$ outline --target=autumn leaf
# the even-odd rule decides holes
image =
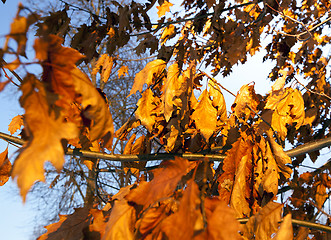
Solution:
[[[263,174],[262,179],[262,184],[263,190],[269,193],[273,193],[274,196],[276,196],[278,191],[278,187],[279,173],[278,166],[272,154],[272,153],[268,143],[267,145],[265,154],[267,158],[267,163],[263,163],[268,166],[266,166],[266,170]]]
[[[189,162],[185,159],[177,157],[173,160],[163,161],[159,168],[153,171],[154,177],[150,182],[141,181],[137,188],[133,189],[125,198],[130,202],[134,202],[139,205],[143,205],[145,208],[157,201],[159,199],[169,196],[175,189],[179,181],[183,175],[187,174],[190,169]]]
[[[273,238],[276,240],[291,240],[293,239],[293,235],[292,218],[290,213],[284,217],[279,229],[277,232],[276,236]],[[299,239],[298,237],[297,239]]]
[[[111,211],[108,222],[107,221],[104,237],[103,235],[102,240],[125,239],[129,240],[134,239],[134,233],[135,215],[135,211],[134,207],[129,205],[126,200],[121,200],[123,201],[116,200],[114,206]]]
[[[113,68],[114,60],[114,58],[109,56],[108,54],[102,54],[97,61],[95,66],[92,71],[92,75],[95,75],[101,70],[100,76],[102,81],[105,83],[107,82],[110,76],[111,72]],[[120,71],[119,73],[119,78],[120,76]]]
[[[271,131],[267,132],[268,139],[270,143],[270,145],[279,169],[281,174],[287,179],[289,179],[290,178],[292,173],[292,169],[288,166],[285,164],[292,164],[292,161],[290,157],[286,154],[281,146],[277,143],[275,141],[273,137]]]
[[[130,92],[128,96],[129,96],[136,93],[137,91],[142,92],[143,86],[145,84],[150,85],[154,82],[155,78],[159,77],[166,67],[166,61],[159,59],[154,60],[154,61],[147,63],[143,70],[142,70],[135,76],[134,83]]]
[[[172,38],[175,34],[175,26],[172,24],[171,24],[166,27],[165,27],[163,31],[160,39],[161,43],[162,46],[168,39]]]
[[[217,110],[214,107],[211,100],[210,99],[207,90],[204,90],[200,97],[199,96],[200,101],[195,109],[195,110],[192,115],[192,118],[195,122],[197,128],[208,142],[209,139],[213,134],[216,129],[217,114]]]
[[[148,88],[147,90],[142,93],[142,97],[138,100],[137,105],[137,109],[135,113],[136,118],[140,120],[142,125],[146,127],[149,132],[152,132],[156,117],[157,111],[157,107],[159,103],[159,99],[156,97],[154,97],[152,90]]]
[[[208,83],[209,89],[209,94],[211,98],[212,96],[212,104],[217,110],[217,114],[222,122],[224,122],[227,118],[226,105],[224,97],[220,89],[214,81],[210,80]]]
[[[47,232],[39,237],[37,240],[52,240],[67,239],[78,240],[83,239],[84,235],[83,230],[89,226],[91,216],[89,212],[89,209],[85,208],[77,208],[73,214],[69,215],[59,215],[60,219],[58,222],[46,226]]]
[[[165,0],[161,6],[157,6],[158,11],[157,13],[159,18],[163,16],[168,12],[170,11],[170,7],[174,5],[173,4]]]
[[[256,95],[254,89],[254,85],[246,84],[241,87],[237,95],[233,105],[231,107],[232,110],[237,117],[240,118],[245,117],[243,118],[247,119],[251,116],[254,116],[254,110],[255,112],[259,102]]]
[[[270,239],[272,234],[276,232],[278,229],[278,225],[281,220],[281,217],[283,206],[282,204],[274,202],[270,202],[260,210],[256,215],[252,216],[246,224],[244,228],[244,237],[251,239],[252,239],[254,235],[256,240],[261,240]]]
[[[128,75],[128,67],[126,66],[121,66],[119,70],[118,71],[118,77],[121,78],[123,76]]]
[[[200,209],[200,202],[199,189],[196,183],[192,179],[188,181],[186,189],[184,190],[182,199],[180,201],[179,210],[167,218],[162,222],[162,229],[167,236],[169,240],[186,239],[192,239],[195,231],[201,231],[203,228],[203,222],[202,215]]]
[[[9,179],[12,166],[11,163],[8,158],[8,147],[1,153],[0,154],[0,186],[3,186]]]
[[[54,35],[50,35],[46,38],[36,39],[35,42],[34,48],[36,52],[36,58],[41,61],[43,68],[43,73],[42,80],[50,84],[51,89],[46,89],[52,91],[60,95],[61,99],[59,100],[67,101],[74,100],[76,94],[73,77],[71,71],[76,68],[76,62],[84,57],[84,56],[74,49],[62,46],[63,39]],[[60,107],[61,105],[59,102],[58,104]]]
[[[217,198],[206,198],[204,204],[206,213],[207,223],[207,233],[208,239],[215,240],[224,239],[240,240],[239,230],[240,228],[239,223],[236,218],[234,210],[222,201]]]
[[[51,95],[46,92],[41,83],[36,79],[34,75],[27,75],[24,80],[21,86],[22,95],[20,99],[21,106],[25,109],[25,117],[26,127],[31,134],[31,136],[28,142],[20,151],[19,155],[15,161],[12,174],[13,178],[17,178],[17,182],[22,196],[24,200],[28,191],[34,182],[39,180],[44,181],[44,172],[43,168],[46,161],[50,161],[59,172],[64,164],[64,151],[61,142],[62,139],[69,139],[77,137],[78,133],[77,126],[72,123],[66,122],[61,114],[61,112],[57,113],[48,106],[47,98]]]
[[[246,170],[247,160],[248,162],[250,155],[246,155],[242,157],[235,174],[235,179],[231,196],[230,205],[235,211],[238,218],[249,216],[251,210],[248,202],[245,198],[246,186],[246,177],[248,173]]]
[[[18,115],[13,118],[8,126],[8,130],[11,134],[11,135],[15,133],[18,129],[19,131],[23,125],[23,117],[22,115]]]
[[[90,140],[93,141],[103,137],[104,139],[104,146],[110,148],[114,134],[114,128],[111,114],[107,105],[104,99],[92,84],[88,77],[77,68],[74,68],[71,73],[75,89],[76,92],[82,95],[82,100],[81,104],[83,107],[83,114],[89,119],[93,121],[92,125],[89,132]]]

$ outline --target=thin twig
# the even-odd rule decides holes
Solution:
[[[2,69],[4,73],[6,78],[12,83],[16,86],[19,87],[19,85],[14,82],[7,74],[3,66]]]
[[[308,91],[314,94],[315,94],[328,98],[330,101],[331,99],[331,97],[327,95],[324,93],[320,93],[307,88],[307,87],[302,84],[295,76],[294,78],[297,82],[299,84],[303,87]]]
[[[219,83],[218,84],[217,80],[210,76],[206,73],[200,70],[201,73],[210,79],[216,84],[223,89],[235,97],[237,96],[229,90],[224,87]]]

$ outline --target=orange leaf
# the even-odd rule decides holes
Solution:
[[[8,131],[12,134],[13,134],[18,130],[20,130],[22,125],[23,125],[23,117],[22,115],[18,115],[13,118],[8,126]]]
[[[159,103],[159,99],[155,97],[151,89],[148,88],[143,94],[142,92],[142,97],[138,100],[137,107],[138,105],[136,112],[135,111],[136,118],[140,120],[141,124],[145,126],[149,132],[152,132],[156,117],[157,112],[156,108]]]
[[[205,198],[205,205],[207,221],[208,225],[207,226],[207,231],[208,239],[215,240],[222,239],[226,239],[237,240],[241,239],[239,233],[239,222],[236,220],[234,211],[222,201],[216,198]]]
[[[12,166],[11,163],[8,158],[8,147],[7,147],[4,152],[0,153],[0,186],[3,186],[9,179]]]
[[[203,224],[202,215],[200,211],[200,192],[198,187],[196,183],[192,179],[188,181],[186,189],[184,190],[182,199],[180,200],[179,211],[166,218],[162,223],[162,229],[167,236],[169,240],[178,240],[176,239],[188,240],[193,238],[194,231],[201,231],[203,228]]]
[[[160,59],[157,59],[151,62],[150,62],[145,66],[143,70],[142,70],[135,76],[134,83],[130,92],[128,96],[129,96],[136,93],[136,91],[137,91],[141,92],[144,84],[147,84],[147,86],[151,85],[155,79],[155,78],[159,77],[164,70],[166,66],[166,62],[165,61]]]
[[[212,96],[212,104],[217,110],[217,115],[219,116],[221,121],[223,122],[227,119],[226,106],[225,100],[223,95],[220,89],[214,81],[210,80],[208,83],[209,87],[209,94],[211,98]]]
[[[166,27],[165,27],[163,31],[160,39],[161,43],[162,46],[168,39],[172,38],[175,34],[175,26],[172,24],[171,24]]]
[[[92,75],[96,75],[101,69],[100,77],[101,75],[101,80],[105,83],[107,82],[109,78],[114,64],[113,57],[111,57],[107,54],[102,54],[97,61],[95,66],[92,72]]]
[[[121,78],[123,76],[128,75],[128,67],[126,66],[121,66],[119,70],[118,71],[118,77]]]
[[[276,237],[275,235],[274,240],[292,240],[293,238],[293,232],[292,221],[291,212],[284,217],[279,229],[277,232]],[[297,239],[299,239],[298,237]]]
[[[153,171],[155,177],[149,182],[140,182],[139,186],[131,191],[126,197],[127,200],[134,202],[139,205],[143,205],[145,208],[157,201],[157,200],[170,195],[175,189],[182,176],[186,174],[190,169],[188,160],[176,156],[175,160],[162,161],[160,168]]]
[[[200,97],[199,96],[200,101],[196,107],[195,110],[192,115],[192,118],[195,122],[197,128],[201,133],[207,141],[208,141],[210,137],[214,132],[216,129],[217,116],[217,112],[216,108],[213,107],[212,102],[209,97],[207,90],[204,90]]]
[[[46,38],[40,39],[36,39],[34,47],[36,52],[36,58],[42,61],[43,70],[43,74],[42,79],[43,81],[51,84],[51,90],[60,95],[64,101],[72,100],[75,98],[76,94],[72,76],[71,71],[76,68],[76,62],[84,57],[84,56],[74,49],[62,46],[63,39],[54,35],[50,35]]]
[[[133,206],[128,205],[127,201],[124,200],[120,201],[116,200],[115,203],[114,207],[112,208],[110,216],[106,226],[104,237],[102,238],[103,240],[110,239],[129,240],[134,239],[134,232],[135,214],[135,210]]]
[[[165,0],[161,6],[157,6],[158,11],[157,13],[159,18],[163,16],[168,12],[170,11],[170,7],[174,5],[173,4]]]
[[[24,200],[28,191],[34,182],[39,180],[44,181],[44,173],[43,169],[45,161],[50,161],[58,171],[62,168],[64,161],[64,151],[61,142],[62,139],[68,139],[77,137],[78,130],[75,124],[66,122],[60,112],[55,112],[55,110],[50,108],[46,99],[50,97],[50,93],[47,93],[40,82],[34,77],[36,76],[30,74],[25,77],[21,86],[22,94],[20,101],[21,105],[25,110],[25,118],[26,126],[31,135],[31,136],[27,144],[23,147],[14,164],[12,175],[17,181],[22,196]]]
[[[255,93],[254,89],[254,85],[246,84],[241,87],[231,108],[234,113],[238,118],[242,118],[243,117],[248,120],[249,116],[254,115],[253,109],[255,112],[258,105],[258,100]]]

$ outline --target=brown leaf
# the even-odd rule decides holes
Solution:
[[[162,229],[167,236],[169,240],[175,240],[179,239],[188,240],[193,238],[194,231],[199,231],[203,229],[203,224],[202,215],[200,211],[200,192],[198,187],[196,183],[192,179],[188,181],[186,189],[183,192],[183,196],[180,201],[179,210],[167,218],[162,222]]]
[[[170,7],[174,5],[173,4],[169,2],[166,0],[165,0],[161,6],[157,6],[156,9],[157,7],[158,11],[157,13],[159,18],[165,15],[166,13],[170,11]]]
[[[50,83],[51,90],[56,93],[60,95],[62,101],[74,100],[76,94],[74,85],[73,78],[71,71],[76,68],[76,62],[84,57],[84,56],[74,49],[62,46],[63,39],[57,36],[53,35],[49,35],[47,38],[37,39],[36,38],[34,48],[36,52],[36,58],[42,62],[43,69],[43,73],[42,80],[45,82]],[[58,103],[59,107],[62,104]]]
[[[12,175],[17,181],[22,196],[24,200],[29,189],[35,181],[39,180],[44,181],[44,173],[43,169],[45,161],[50,161],[59,172],[61,170],[64,162],[64,151],[61,142],[62,139],[68,139],[77,137],[78,133],[77,125],[69,122],[66,122],[60,112],[57,113],[49,107],[47,99],[51,94],[46,92],[41,83],[36,79],[34,75],[27,75],[21,86],[22,94],[20,101],[21,105],[25,110],[25,115],[26,128],[28,129],[32,136],[27,143],[21,150],[14,164]]]
[[[8,147],[1,153],[0,154],[0,186],[3,186],[9,179],[12,166],[11,163],[8,158]]]
[[[275,237],[274,236],[274,240],[293,240],[293,235],[292,218],[290,213],[284,217],[279,229]]]
[[[200,101],[192,115],[192,118],[195,122],[197,128],[201,133],[207,141],[208,141],[211,135],[213,135],[213,134],[216,129],[217,116],[217,112],[216,108],[213,107],[212,102],[209,97],[207,90],[204,90],[200,97],[199,96]]]
[[[156,96],[155,98],[152,90],[148,88],[143,94],[142,92],[142,97],[138,100],[137,107],[137,111],[136,109],[135,114],[136,118],[140,120],[142,124],[146,127],[149,132],[152,132],[156,117],[157,111],[157,105],[159,104],[159,100]]]
[[[319,184],[318,186],[317,184],[316,191],[316,195],[314,197],[318,207],[320,209],[322,208],[325,201],[328,197],[328,194],[327,194],[325,185],[321,184]]]
[[[92,125],[89,132],[90,136],[90,140],[93,141],[103,137],[105,147],[110,148],[114,134],[114,128],[111,114],[107,105],[104,99],[93,85],[86,75],[77,68],[74,68],[71,73],[73,77],[73,81],[76,92],[82,95],[82,100],[81,104],[83,107],[83,114],[89,119],[93,121]]]
[[[108,222],[107,221],[104,237],[103,235],[102,240],[113,240],[122,239],[129,240],[134,239],[134,227],[136,218],[135,215],[135,210],[133,206],[128,205],[127,201],[123,200],[120,201],[116,200],[115,203],[114,207],[112,208],[110,216]]]
[[[19,131],[23,125],[23,117],[22,115],[18,115],[13,118],[8,126],[8,130],[11,134],[11,135],[15,133],[18,129]]]
[[[235,212],[226,204],[222,201],[216,198],[205,198],[205,206],[207,222],[208,223],[207,228],[207,233],[208,239],[213,240],[239,240],[240,238],[239,231],[240,227],[238,222],[235,216]]]
[[[49,224],[51,225],[46,226],[47,232],[39,237],[37,240],[63,240],[61,239],[79,240],[84,238],[83,230],[88,227],[90,222],[91,216],[87,208],[77,208],[73,214],[69,215],[59,215],[60,219],[57,223]]]
[[[183,175],[187,174],[190,169],[188,160],[176,156],[175,160],[170,160],[162,162],[159,168],[153,171],[155,177],[149,182],[140,182],[137,188],[133,189],[125,198],[130,202],[134,202],[139,205],[143,205],[145,208],[154,203],[159,199],[169,196],[175,189],[179,181]]]
[[[154,61],[147,63],[143,70],[142,70],[135,76],[134,83],[130,92],[128,96],[129,96],[136,93],[136,91],[142,92],[143,86],[145,84],[150,85],[154,82],[155,78],[159,77],[166,67],[166,61],[159,59],[154,60]]]

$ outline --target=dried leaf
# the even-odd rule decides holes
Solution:
[[[107,105],[104,99],[93,85],[86,75],[77,68],[74,68],[71,73],[73,77],[73,81],[76,92],[82,95],[82,100],[81,104],[83,107],[83,114],[89,119],[93,121],[92,125],[89,132],[90,136],[90,140],[93,141],[103,137],[105,147],[110,147],[112,143],[112,139],[114,135],[114,128],[111,114]]]
[[[106,226],[105,233],[103,237],[102,236],[102,240],[111,240],[124,239],[129,240],[134,239],[134,232],[135,214],[135,210],[133,206],[128,205],[127,201],[124,200],[120,201],[116,200],[115,203],[114,207],[112,208],[110,216]]]
[[[248,202],[245,198],[246,186],[246,175],[248,174],[246,170],[246,165],[249,158],[249,155],[244,155],[246,156],[242,157],[238,167],[236,171],[234,185],[233,184],[233,189],[231,195],[230,205],[235,211],[238,218],[249,216],[251,210]]]
[[[199,189],[196,183],[192,179],[188,181],[186,189],[184,190],[182,199],[181,199],[178,212],[173,214],[167,218],[162,222],[162,229],[167,236],[169,240],[186,239],[192,239],[193,237],[194,231],[201,231],[203,228],[203,224],[202,215],[200,211],[200,194]]]
[[[158,11],[157,13],[159,18],[163,16],[168,12],[170,11],[170,7],[174,5],[173,4],[169,2],[166,0],[165,0],[161,6],[157,6]]]
[[[105,83],[109,80],[110,75],[113,68],[114,60],[114,58],[109,56],[108,54],[102,54],[97,61],[95,67],[93,68],[92,75],[95,75],[101,70],[100,76],[102,81]],[[120,76],[120,70],[119,72],[119,78]]]
[[[212,104],[217,110],[217,114],[220,118],[220,121],[224,122],[227,119],[226,106],[225,100],[223,95],[220,89],[216,83],[214,81],[210,80],[208,83],[209,87],[209,94],[211,98],[212,96]]]
[[[119,70],[118,71],[118,77],[121,78],[123,76],[128,75],[128,67],[126,66],[121,66]]]
[[[261,240],[270,239],[272,234],[276,232],[278,229],[279,222],[281,221],[281,217],[283,205],[279,203],[274,202],[270,202],[260,210],[256,215],[252,216],[246,224],[244,228],[244,237],[251,239]]]
[[[9,179],[12,166],[11,163],[8,158],[8,147],[1,153],[0,154],[0,186],[3,186]]]
[[[136,91],[142,92],[143,85],[147,83],[147,86],[151,85],[154,82],[155,78],[159,77],[166,67],[166,61],[159,59],[154,60],[154,61],[147,63],[143,70],[142,70],[135,76],[134,83],[130,92],[128,96],[129,96],[136,93]]]
[[[204,90],[200,97],[200,101],[192,115],[192,118],[195,122],[197,128],[208,142],[210,136],[214,135],[213,134],[216,129],[217,116],[217,112],[216,108],[213,107],[212,102],[209,97],[207,90]]]
[[[318,186],[317,184],[316,191],[315,200],[319,209],[321,209],[322,208],[325,201],[328,197],[328,194],[327,194],[325,185],[321,184],[319,184]]]
[[[23,125],[23,117],[22,115],[18,115],[13,118],[8,126],[8,130],[11,134],[11,135],[15,133],[18,129],[19,131]]]
[[[140,120],[142,125],[146,127],[149,132],[152,132],[156,117],[157,111],[157,105],[159,104],[159,100],[156,96],[155,98],[152,90],[148,88],[142,95],[142,96],[138,101],[137,105],[137,109],[135,113],[136,118]]]
[[[43,169],[45,161],[50,161],[58,171],[61,170],[64,162],[64,151],[61,142],[62,139],[69,139],[77,137],[78,133],[77,125],[69,122],[65,122],[64,118],[61,114],[61,112],[57,113],[49,107],[47,100],[50,94],[46,92],[40,82],[36,79],[34,75],[27,75],[21,86],[22,94],[20,101],[21,105],[25,110],[25,120],[27,129],[32,133],[28,143],[23,147],[14,164],[12,175],[17,181],[22,196],[24,200],[28,191],[34,182],[39,180],[44,181],[44,173]]]
[[[287,214],[283,219],[282,224],[281,222],[280,228],[277,233],[275,237],[274,236],[274,240],[293,240],[293,234],[292,219],[291,214]]]
[[[292,173],[292,169],[288,166],[285,164],[292,164],[292,161],[290,157],[285,153],[283,149],[280,145],[276,143],[273,137],[271,132],[267,132],[268,138],[272,151],[275,156],[275,159],[277,163],[277,164],[281,174],[282,173],[286,179],[289,179]]]
[[[237,117],[240,118],[245,117],[243,118],[247,119],[251,116],[254,116],[254,110],[255,112],[258,105],[258,100],[255,93],[254,89],[254,85],[246,84],[241,87],[237,95],[233,105],[231,107],[232,110]]]
[[[87,208],[77,208],[73,214],[69,215],[59,215],[60,219],[57,223],[49,224],[51,225],[46,226],[47,232],[39,237],[37,240],[56,240],[65,239],[78,240],[83,239],[84,235],[83,233],[84,229],[88,227],[90,222],[91,216]]]
[[[134,202],[139,205],[143,205],[145,208],[154,203],[159,199],[169,196],[175,189],[179,181],[190,169],[188,160],[178,157],[173,160],[163,161],[159,168],[153,171],[155,177],[149,182],[140,182],[137,188],[133,189],[126,197],[127,201]]]
[[[272,153],[268,143],[267,145],[266,154],[267,159],[267,163],[266,170],[263,174],[262,180],[261,185],[262,183],[263,190],[269,193],[273,193],[274,196],[276,196],[278,191],[278,187],[279,173],[278,166],[272,154]]]
[[[207,233],[208,239],[215,240],[227,240],[225,239],[237,240],[241,239],[239,233],[240,226],[235,216],[235,212],[228,205],[216,198],[205,198],[205,207],[207,222],[208,223],[207,228]]]
[[[168,39],[172,38],[175,34],[175,26],[172,24],[171,24],[166,27],[165,27],[163,31],[160,39],[161,43],[162,46]]]

